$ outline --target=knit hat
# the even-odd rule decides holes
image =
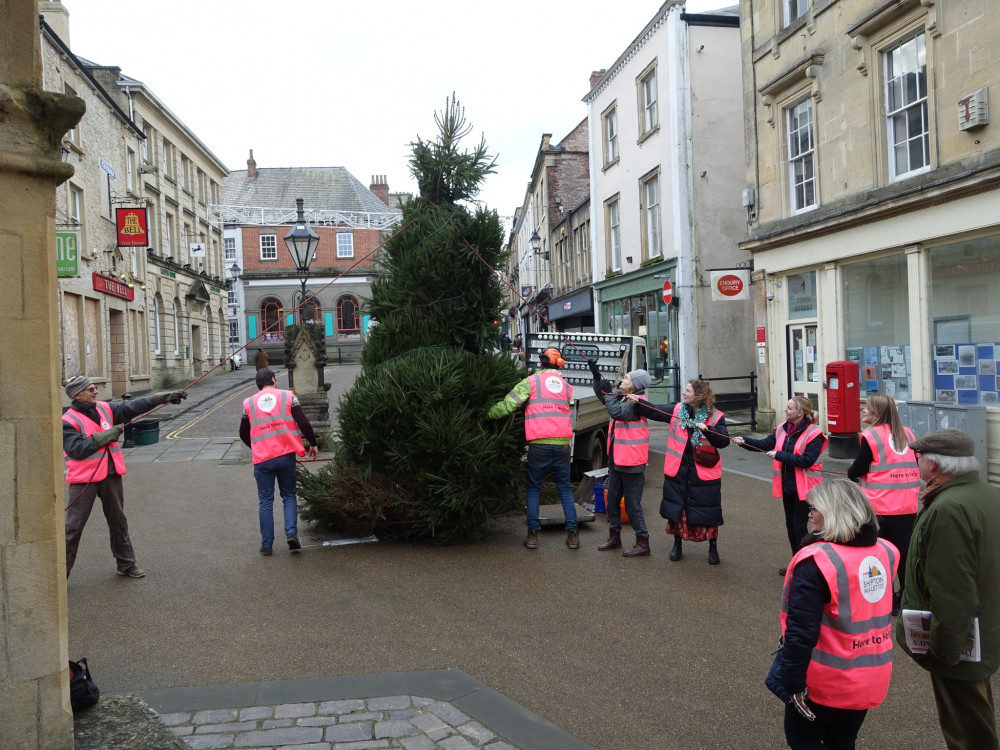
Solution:
[[[967,433],[954,429],[942,429],[928,434],[910,443],[909,447],[913,450],[922,453],[956,457],[970,457],[975,455],[975,442]]]
[[[643,369],[638,369],[629,373],[629,375],[636,391],[643,391],[650,387],[651,383],[651,378],[648,372]]]
[[[88,377],[79,375],[71,378],[65,385],[65,392],[71,399],[89,387],[93,385],[93,381]]]

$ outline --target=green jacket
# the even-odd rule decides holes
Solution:
[[[922,667],[933,673],[950,679],[976,681],[988,679],[1000,667],[1000,491],[981,479],[976,471],[953,479],[925,493],[914,527],[908,554],[902,609],[931,610],[930,648],[933,654],[911,655]],[[982,662],[954,662],[965,648],[966,639],[973,617],[979,617]],[[908,653],[900,617],[896,624],[896,642]]]

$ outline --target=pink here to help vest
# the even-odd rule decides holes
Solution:
[[[869,709],[882,704],[888,691],[892,668],[892,589],[898,566],[898,550],[886,540],[880,538],[872,547],[855,547],[826,541],[804,546],[793,558],[786,573],[782,597],[781,626],[783,636],[786,628],[788,592],[797,565],[808,556],[815,561],[830,589],[831,599],[824,607],[818,642],[812,652],[806,679],[810,699],[824,706],[855,710]]]
[[[570,414],[570,405],[572,398],[572,387],[555,369],[546,369],[530,377],[530,394],[525,410],[525,433],[527,441],[549,438],[572,438],[572,424]]]
[[[108,474],[108,464],[105,459],[109,454],[114,463],[116,472],[123,477],[126,473],[125,461],[118,442],[113,442],[84,459],[72,459],[63,452],[66,469],[66,480],[68,484],[81,484],[104,481]],[[113,428],[113,414],[108,402],[97,402],[96,405],[102,424],[97,424],[90,418],[71,408],[62,415],[62,420],[73,426],[86,437],[90,437],[97,432]]]
[[[892,448],[891,427],[886,423],[867,428],[862,434],[862,439],[868,442],[873,458],[868,474],[861,478],[860,485],[878,515],[896,515],[913,514],[917,512],[920,480],[916,456],[908,447],[904,453],[898,453]],[[908,446],[915,438],[909,428],[904,427]]]
[[[253,463],[257,464],[293,452],[300,456],[305,456],[305,451],[302,439],[291,412],[294,396],[294,392],[267,387],[244,401],[242,405],[250,420],[251,447]]]

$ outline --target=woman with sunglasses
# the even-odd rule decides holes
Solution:
[[[869,426],[862,432],[857,457],[847,473],[850,479],[857,482],[871,503],[877,515],[881,537],[890,541],[900,552],[899,591],[893,595],[893,613],[897,615],[906,578],[904,573],[910,540],[917,512],[920,480],[916,456],[908,445],[915,440],[913,433],[902,424],[894,399],[884,394],[870,394],[862,410],[862,422]]]
[[[898,566],[898,552],[890,542],[878,538],[878,522],[869,501],[857,486],[847,480],[827,480],[808,491],[809,534],[789,565],[782,593],[781,621],[783,645],[779,653],[781,682],[791,698],[785,707],[784,726],[786,741],[792,750],[807,750],[824,747],[852,750],[868,710],[881,704],[887,695],[892,669],[891,613],[893,580]]]

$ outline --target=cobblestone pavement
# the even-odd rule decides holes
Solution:
[[[163,720],[194,750],[245,748],[256,750],[349,750],[375,748],[394,748],[408,750],[520,750],[448,702],[418,696],[400,695],[377,698],[296,703],[228,709],[170,713],[162,715]]]

